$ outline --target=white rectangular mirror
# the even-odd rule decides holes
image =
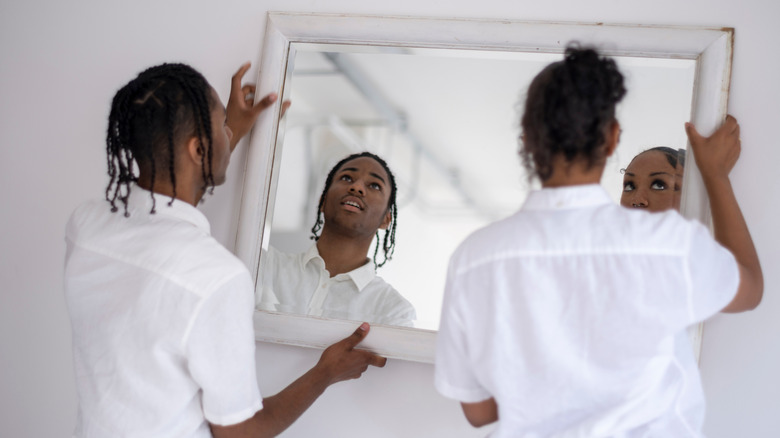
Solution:
[[[250,140],[236,246],[238,254],[256,277],[260,306],[255,319],[257,339],[322,348],[352,329],[354,322],[308,315],[308,311],[262,305],[263,247],[292,253],[306,251],[325,175],[340,158],[366,149],[385,158],[398,183],[398,226],[395,256],[377,272],[416,308],[416,320],[374,326],[366,347],[390,357],[431,362],[448,255],[470,231],[514,212],[521,204],[529,187],[517,156],[518,106],[531,79],[548,63],[558,60],[567,43],[574,41],[599,48],[605,54],[615,56],[627,81],[628,94],[617,115],[624,130],[617,156],[607,167],[603,183],[618,201],[623,177],[619,171],[639,152],[654,146],[687,147],[682,123],[692,119],[703,131],[715,127],[725,115],[733,34],[730,30],[574,24],[272,13],[269,17],[260,75],[258,96],[273,91],[294,102],[288,114],[279,120],[279,107],[262,115]],[[708,222],[706,197],[692,159],[687,161],[683,191],[682,214]],[[348,315],[349,319],[388,322],[374,315]]]

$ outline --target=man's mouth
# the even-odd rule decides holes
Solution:
[[[362,211],[363,209],[362,205],[356,201],[354,200],[347,200],[342,202],[342,205],[352,207],[357,210],[358,210]]]

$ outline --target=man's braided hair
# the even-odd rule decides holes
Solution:
[[[213,98],[210,93],[211,87],[203,76],[191,67],[183,64],[164,64],[146,69],[118,91],[113,100],[110,113],[106,145],[109,181],[105,194],[113,212],[117,211],[117,199],[124,204],[125,216],[128,216],[128,198],[132,185],[138,182],[137,170],[149,176],[152,192],[157,177],[168,177],[174,191],[169,206],[173,203],[176,193],[175,160],[175,145],[195,135],[205,147],[204,154],[206,159],[202,161],[202,173],[206,186],[213,190],[215,184],[212,172],[212,136],[210,110]],[[151,213],[156,212],[153,195]]]

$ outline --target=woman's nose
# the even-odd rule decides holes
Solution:
[[[635,208],[648,208],[648,202],[646,194],[641,190],[636,190],[631,200],[631,206]]]

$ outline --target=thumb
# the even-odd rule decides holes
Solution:
[[[343,340],[343,341],[348,348],[353,348],[359,344],[367,335],[370,329],[368,322],[363,322],[351,335]]]
[[[685,130],[691,144],[698,143],[703,138],[696,129],[694,125],[689,122],[685,122]]]

